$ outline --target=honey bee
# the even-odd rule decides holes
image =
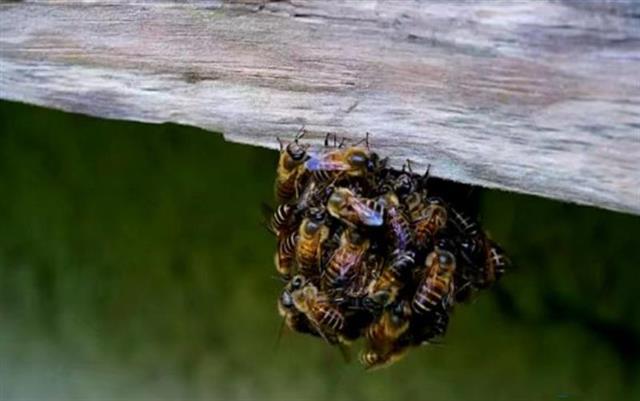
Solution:
[[[444,305],[446,311],[446,307],[451,304],[453,298],[454,284],[453,276],[455,271],[456,265],[455,256],[450,252],[445,250],[437,249],[428,254],[425,262],[427,269],[423,275],[419,283],[413,298],[411,306],[414,312],[420,315],[429,314],[440,305]]]
[[[320,291],[313,283],[306,281],[302,288],[293,291],[291,295],[293,303],[297,310],[304,313],[318,333],[329,343],[334,344],[340,342],[339,334],[344,327],[345,323],[345,319],[342,313],[330,300],[326,293]]]
[[[379,319],[370,325],[365,332],[365,336],[367,343],[366,347],[360,355],[360,360],[366,370],[384,367],[396,362],[403,357],[410,343],[402,340],[402,336],[409,330],[411,310],[406,301],[402,301],[393,308],[383,312]]]
[[[322,254],[322,245],[329,236],[329,229],[324,223],[324,212],[322,209],[310,209],[310,217],[305,217],[302,221],[299,228],[298,239],[296,245],[296,259],[299,272],[307,277],[316,276],[320,274],[320,266]]]
[[[318,181],[325,181],[335,179],[337,175],[342,175],[350,177],[362,177],[372,170],[375,166],[378,159],[376,155],[368,149],[368,133],[365,140],[366,142],[366,147],[356,145],[345,148],[339,146],[333,150],[312,155],[305,161],[305,165],[306,169],[312,172]],[[325,141],[325,146],[328,146],[328,136]]]
[[[275,264],[277,272],[284,277],[290,277],[293,270],[297,239],[298,241],[298,232],[294,232],[287,235],[280,235],[278,241],[278,247],[275,256]]]
[[[380,202],[356,196],[349,188],[339,187],[334,189],[327,202],[326,208],[330,215],[342,221],[353,228],[359,225],[370,226],[381,226],[384,221],[384,207]]]
[[[418,247],[423,248],[431,241],[438,232],[445,227],[448,216],[447,208],[441,200],[437,198],[430,198],[425,201],[421,192],[416,192],[409,195],[406,200],[407,205],[413,225],[415,242]]]
[[[340,243],[338,247],[332,254],[322,275],[323,288],[330,290],[343,289],[349,285],[360,272],[365,255],[370,245],[370,241],[353,229],[348,229],[343,232],[340,238]]]
[[[374,304],[379,308],[383,308],[395,302],[397,296],[404,286],[404,282],[403,278],[407,278],[407,274],[415,263],[412,251],[402,251],[398,250],[393,253],[391,261],[385,268],[380,276],[371,281],[367,289],[367,297],[370,303]]]
[[[283,319],[283,323],[291,330],[295,332],[310,334],[315,336],[319,336],[319,334],[309,321],[305,314],[297,309],[294,304],[292,294],[293,292],[302,288],[306,281],[302,275],[296,275],[286,285],[278,299],[278,310],[280,315]]]
[[[382,189],[386,192],[393,191],[403,202],[410,194],[418,192],[426,191],[429,177],[430,165],[427,169],[424,175],[420,177],[413,173],[411,166],[411,162],[408,160],[403,166],[401,171],[387,170],[387,173],[383,180]]]
[[[410,222],[408,218],[400,207],[400,202],[394,192],[387,192],[382,198],[382,202],[384,209],[386,212],[386,218],[388,225],[387,235],[391,249],[402,251],[406,250],[413,243],[413,233]]]
[[[309,145],[299,145],[298,140],[303,137],[305,133],[304,129],[301,129],[292,142],[285,146],[279,139],[280,145],[280,154],[277,169],[275,188],[276,197],[279,203],[284,203],[298,197],[300,188],[305,170],[304,164],[308,157],[307,149]]]

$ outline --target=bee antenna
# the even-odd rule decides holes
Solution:
[[[351,363],[352,359],[350,349],[348,346],[341,342],[338,342],[338,347],[343,358],[346,363]]]
[[[285,277],[272,275],[271,278],[275,280],[283,283],[287,283],[288,281]]]
[[[277,236],[278,234],[274,228],[272,227],[270,223],[266,221],[263,221],[258,224],[262,226],[265,228],[265,229],[274,235]]]
[[[366,148],[369,149],[369,134],[370,133],[366,132],[365,138],[353,144],[355,145],[352,146],[358,146],[363,143],[365,143]]]
[[[407,171],[411,174],[413,174],[413,170],[411,165],[412,163],[410,159],[406,159],[406,165]],[[403,165],[403,172],[405,168],[405,165]]]
[[[282,151],[284,147],[283,142],[280,137],[276,137],[277,140],[279,144],[280,150],[281,151]]]
[[[422,188],[426,189],[428,181],[430,177],[430,174],[431,164],[428,164],[427,168],[424,174],[420,180],[420,185],[421,183]]]
[[[303,124],[296,135],[294,140],[297,142],[300,139],[306,134],[305,125]]]

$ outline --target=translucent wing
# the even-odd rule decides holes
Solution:
[[[349,164],[342,160],[340,160],[339,154],[335,152],[330,152],[328,153],[320,154],[316,154],[310,155],[309,159],[305,162],[305,166],[308,170],[313,171],[318,171],[322,170],[327,171],[344,171],[349,168]]]
[[[373,203],[364,202],[356,198],[352,198],[350,201],[350,205],[362,223],[363,224],[369,226],[380,226],[384,223],[383,214],[383,209],[380,207],[376,207],[377,204]]]

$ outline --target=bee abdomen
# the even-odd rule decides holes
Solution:
[[[450,218],[452,223],[459,232],[465,235],[474,236],[480,233],[480,227],[478,223],[470,217],[462,213],[451,207],[449,209]]]
[[[292,200],[295,196],[296,189],[295,188],[295,173],[288,178],[284,180],[278,181],[276,187],[276,196],[279,203],[284,203]]]
[[[401,277],[405,275],[415,264],[415,260],[413,252],[408,252],[396,252],[395,257],[390,267],[391,270],[396,277]]]
[[[321,318],[319,321],[320,324],[329,328],[335,331],[339,331],[343,329],[344,325],[344,316],[339,312],[335,309],[327,307],[323,312]]]
[[[336,174],[332,171],[326,170],[314,170],[312,174],[314,180],[319,183],[327,182],[333,179],[335,175]]]
[[[369,369],[381,365],[385,362],[380,354],[372,350],[366,350],[361,353],[359,358],[362,365],[367,369]]]
[[[431,311],[441,303],[444,296],[448,291],[444,283],[436,282],[431,285],[425,284],[419,287],[412,301],[412,309],[419,314],[426,314],[431,313]]]
[[[394,249],[399,250],[403,250],[409,247],[413,240],[413,235],[410,224],[406,218],[397,212],[394,214],[389,213],[390,217],[389,221],[390,231],[389,231],[391,239]]]
[[[284,239],[285,240],[280,243],[280,252],[284,254],[290,255],[294,254],[298,237],[298,233],[292,233]]]
[[[294,208],[288,204],[280,204],[276,209],[272,216],[271,221],[271,227],[274,231],[278,232],[285,227],[288,223],[291,217]]]

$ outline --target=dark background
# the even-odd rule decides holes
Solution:
[[[478,190],[482,223],[508,251],[516,265],[498,287],[479,296],[474,303],[456,308],[448,334],[442,344],[413,350],[405,360],[387,369],[367,373],[356,363],[346,364],[339,352],[316,339],[286,332],[277,345],[279,318],[275,305],[280,283],[272,279],[274,240],[261,225],[260,202],[271,200],[277,154],[272,151],[227,143],[218,135],[187,127],[101,120],[0,101],[0,400],[252,400],[388,400],[403,399],[448,400],[591,400],[640,399],[640,217],[497,191]]]

